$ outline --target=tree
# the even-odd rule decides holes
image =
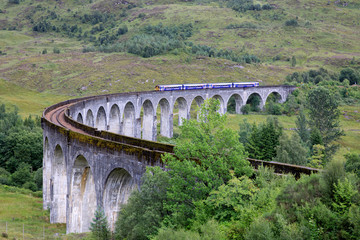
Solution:
[[[135,191],[130,197],[127,205],[123,207],[119,215],[119,219],[116,225],[116,239],[146,239],[155,235],[160,227],[177,228],[189,228],[194,220],[197,203],[206,199],[212,191],[216,190],[234,177],[251,176],[253,171],[247,160],[243,145],[239,143],[237,132],[225,128],[227,116],[218,113],[220,101],[213,99],[205,101],[200,110],[199,120],[186,120],[180,128],[181,132],[177,139],[173,154],[164,154],[162,159],[166,165],[166,171],[158,167],[149,167],[142,180],[141,191]]]
[[[339,120],[340,112],[338,109],[339,104],[335,96],[327,89],[323,87],[317,87],[309,91],[307,98],[307,103],[306,105],[309,111],[309,125],[312,130],[316,129],[319,131],[324,145],[327,158],[330,158],[332,154],[336,151],[337,147],[338,146],[332,143],[338,139],[345,134],[339,127]]]
[[[101,240],[105,240],[110,239],[111,236],[108,224],[104,211],[101,207],[98,206],[96,212],[95,210],[95,215],[90,224],[90,230],[96,239]]]
[[[127,204],[120,210],[118,221],[117,219],[115,230],[115,239],[121,239],[136,240],[147,239],[151,235],[155,235],[161,226],[161,223],[165,217],[167,212],[164,208],[164,204],[167,200],[166,192],[169,184],[169,175],[159,167],[149,167],[142,178],[141,191],[134,191],[130,197]]]
[[[291,61],[291,66],[294,67],[295,67],[297,62],[296,61],[296,57],[294,56],[292,56]]]
[[[266,123],[262,123],[257,127],[254,123],[252,130],[248,143],[245,147],[246,151],[249,153],[249,157],[257,159],[265,160],[270,161],[276,156],[276,148],[279,144],[279,138],[282,134],[282,128],[279,123],[277,118],[268,117]]]
[[[170,201],[166,202],[165,207],[169,214],[167,220],[169,224],[179,226],[188,227],[194,215],[194,211],[195,207],[194,202],[207,198],[211,191],[217,189],[232,178],[231,171],[236,178],[245,175],[250,176],[253,171],[246,159],[244,148],[238,141],[238,134],[234,131],[225,127],[227,117],[217,112],[219,108],[219,100],[210,99],[205,102],[200,109],[199,120],[188,120],[180,127],[181,133],[177,139],[176,146],[174,150],[175,156],[166,154],[163,160],[166,162],[170,179],[167,195]]]
[[[346,79],[348,79],[349,80],[351,85],[354,84],[359,84],[360,80],[360,74],[355,70],[351,68],[345,68],[340,71],[339,81],[342,82]]]
[[[351,154],[346,154],[345,157],[346,158],[345,169],[348,172],[354,172],[360,179],[360,155],[358,154],[353,153]]]
[[[299,136],[300,135],[294,134],[289,138],[286,134],[282,134],[282,135],[279,140],[279,146],[277,146],[276,151],[276,157],[272,160],[279,162],[287,163],[292,164],[299,165],[303,165],[305,166],[307,162],[307,150],[303,145]]]
[[[306,116],[303,108],[300,108],[299,114],[295,122],[296,124],[296,131],[303,143],[308,144],[308,143],[310,139],[310,133],[308,127]]]

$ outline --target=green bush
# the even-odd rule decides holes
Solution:
[[[259,218],[251,224],[249,228],[246,232],[244,238],[246,240],[255,240],[253,239],[260,240],[270,240],[275,239],[275,237],[272,231],[271,227],[271,223],[262,218]]]
[[[289,26],[296,27],[299,25],[297,20],[295,19],[290,19],[292,20],[288,20],[285,22],[285,26]]]
[[[354,172],[360,179],[360,155],[358,154],[353,153],[351,154],[346,154],[345,157],[346,158],[345,169],[348,172]]]
[[[241,109],[242,114],[246,115],[249,114],[249,113],[251,109],[251,108],[250,104],[246,104],[242,106]]]

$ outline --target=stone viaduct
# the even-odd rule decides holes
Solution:
[[[246,103],[249,97],[253,94],[259,95],[261,100],[260,107],[264,106],[267,98],[272,92],[280,95],[280,102],[284,102],[289,94],[294,90],[294,86],[261,86],[261,87],[241,89],[211,89],[182,91],[122,93],[90,97],[65,101],[45,109],[42,119],[44,149],[43,166],[43,203],[44,209],[50,209],[50,223],[67,223],[67,233],[89,231],[90,224],[97,206],[102,206],[112,230],[122,205],[126,203],[131,191],[140,186],[140,180],[147,166],[162,166],[160,157],[163,152],[173,152],[173,146],[156,142],[158,121],[160,121],[160,134],[167,137],[173,137],[173,119],[175,115],[179,125],[183,119],[190,119],[191,103],[199,105],[206,99],[215,98],[220,100],[220,112],[225,114],[229,100],[233,95],[236,105],[236,112],[240,114],[240,107]],[[292,172],[296,171],[305,172],[313,171],[302,167],[280,164],[283,170]],[[259,165],[258,161],[253,165]]]

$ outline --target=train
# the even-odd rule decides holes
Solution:
[[[163,85],[157,85],[155,88],[156,91],[166,91],[187,90],[208,89],[230,88],[242,88],[255,87],[259,86],[259,82],[239,82],[235,83],[210,83],[190,84],[183,84]]]

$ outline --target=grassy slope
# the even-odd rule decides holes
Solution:
[[[42,210],[42,199],[24,193],[24,190],[18,190],[14,188],[9,189],[9,188],[0,184],[0,232],[5,232],[6,224],[7,221],[9,239],[17,238],[18,239],[22,238],[22,228],[24,223],[25,235],[26,239],[37,239],[42,238],[43,232],[52,239],[54,233],[65,234],[65,224],[49,224],[49,212]],[[6,238],[0,238],[1,240]]]

